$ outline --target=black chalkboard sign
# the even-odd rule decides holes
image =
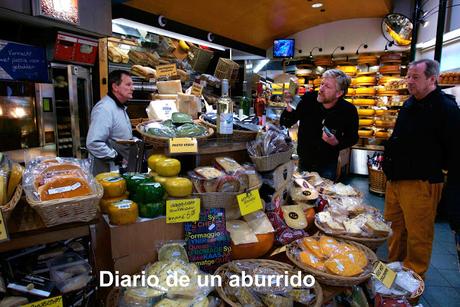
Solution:
[[[220,265],[229,262],[231,253],[231,243],[230,236],[226,229],[225,220],[225,210],[221,208],[211,208],[209,209],[203,209],[200,213],[200,219],[196,222],[190,222],[184,223],[186,245],[189,260],[199,266],[201,270],[212,274]]]
[[[0,80],[26,80],[38,82],[49,82],[46,57],[45,48],[43,48],[0,40]]]

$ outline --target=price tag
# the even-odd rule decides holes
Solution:
[[[168,77],[174,76],[177,75],[177,69],[176,64],[169,64],[165,65],[162,65],[156,66],[156,74],[157,78]]]
[[[170,153],[197,153],[198,151],[198,147],[196,138],[173,138],[169,139],[169,149]]]
[[[242,216],[249,214],[258,210],[262,210],[264,208],[263,207],[258,190],[252,190],[252,191],[245,193],[244,193],[237,195],[237,200],[239,205],[240,211]]]
[[[63,303],[62,296],[56,296],[58,297],[54,297],[47,299],[39,301],[24,305],[21,306],[26,307],[63,307]]]
[[[392,288],[391,287],[395,279],[397,274],[392,270],[388,268],[385,264],[379,261],[374,267],[373,272],[374,276],[388,288]]]
[[[0,209],[0,242],[4,241],[9,240],[9,238],[8,233],[6,228],[7,228],[4,221],[3,213]]]
[[[201,85],[197,83],[193,83],[191,91],[191,95],[198,96],[196,97],[201,97],[202,92],[202,88],[203,89]]]
[[[188,199],[166,200],[166,223],[194,222],[198,220],[200,213],[200,198],[196,198],[192,199]]]

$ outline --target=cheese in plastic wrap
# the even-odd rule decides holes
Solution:
[[[166,120],[171,119],[172,113],[177,112],[176,104],[175,100],[154,100],[150,102],[148,107],[146,108],[146,112],[150,120]]]
[[[250,243],[257,243],[258,241],[256,235],[246,222],[238,220],[230,220],[226,222],[226,228],[229,233],[232,240],[235,245],[245,244]]]
[[[249,227],[253,230],[256,235],[261,234],[271,233],[275,231],[267,216],[264,212],[260,210],[255,212],[248,214],[243,217],[246,222],[248,223]]]

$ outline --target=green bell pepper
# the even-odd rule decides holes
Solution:
[[[166,209],[164,201],[158,201],[160,202],[146,203],[140,203],[139,206],[139,215],[140,217],[149,218],[154,218],[158,216],[165,215],[166,211]]]
[[[138,185],[135,192],[133,199],[136,203],[142,203],[144,204],[157,202],[163,199],[163,198],[165,191],[161,184],[156,182],[143,182]]]

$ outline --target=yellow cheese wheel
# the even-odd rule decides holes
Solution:
[[[369,126],[373,124],[374,120],[372,119],[361,118],[360,120],[359,118],[359,126]]]
[[[372,87],[360,87],[355,89],[355,95],[360,96],[371,96],[375,95],[376,90]]]
[[[374,131],[369,129],[362,129],[358,130],[358,133],[359,137],[369,137],[373,135]]]
[[[112,198],[121,196],[126,193],[127,189],[126,183],[125,179],[119,176],[110,176],[112,177],[107,177],[101,180],[100,182],[104,190],[104,198]]]
[[[395,121],[393,120],[375,120],[375,126],[378,127],[386,128],[393,127],[395,123]]]
[[[391,135],[392,134],[388,131],[384,130],[380,130],[375,132],[375,136],[381,138],[389,138]]]
[[[324,264],[327,270],[332,273],[336,275],[348,277],[355,276],[360,274],[363,272],[362,268],[347,258],[341,257],[337,258],[333,257],[329,259],[324,263]]]
[[[161,160],[163,160],[167,158],[165,155],[161,154],[152,154],[154,155],[150,155],[147,162],[148,162],[148,166],[151,171],[154,171],[155,169],[156,163]]]
[[[365,98],[357,98],[353,99],[353,105],[364,106],[372,106],[376,104],[376,103],[375,99]]]
[[[355,95],[355,89],[351,88],[348,88],[347,92],[347,96],[351,96]]]
[[[179,160],[170,158],[166,158],[168,159],[158,160],[155,166],[155,172],[159,174],[158,175],[162,176],[167,177],[177,176],[179,173],[181,169],[181,165]]]
[[[157,175],[153,177],[155,182],[156,182],[160,183],[162,186],[166,186],[165,185],[168,180],[179,178],[175,176],[173,177],[165,177]]]
[[[359,85],[375,85],[376,81],[376,78],[373,76],[358,76],[356,79],[356,84]]]
[[[337,66],[337,70],[338,69],[342,71],[346,74],[350,76],[354,76],[355,75],[357,71],[357,67],[355,66]]]
[[[95,179],[99,182],[103,179],[109,177],[119,176],[119,173],[115,172],[103,172],[105,173],[101,173],[95,176]]]
[[[187,178],[177,177],[178,178],[173,178],[166,181],[164,186],[169,196],[176,197],[184,197],[190,195],[192,192],[192,182],[188,179]]]
[[[111,224],[118,225],[122,225],[135,223],[138,217],[138,207],[136,203],[130,200],[122,200],[111,204],[108,209],[109,218]]]
[[[108,213],[108,209],[111,204],[122,200],[128,199],[129,194],[127,193],[117,197],[110,198],[104,199],[106,198],[102,198],[99,204],[102,213],[106,214]]]
[[[371,116],[375,114],[375,110],[373,109],[366,109],[360,108],[356,111],[358,111],[358,115],[361,116]]]
[[[17,187],[21,181],[23,172],[23,167],[18,163],[13,163],[8,183],[6,201],[7,202],[10,200],[14,193]]]

